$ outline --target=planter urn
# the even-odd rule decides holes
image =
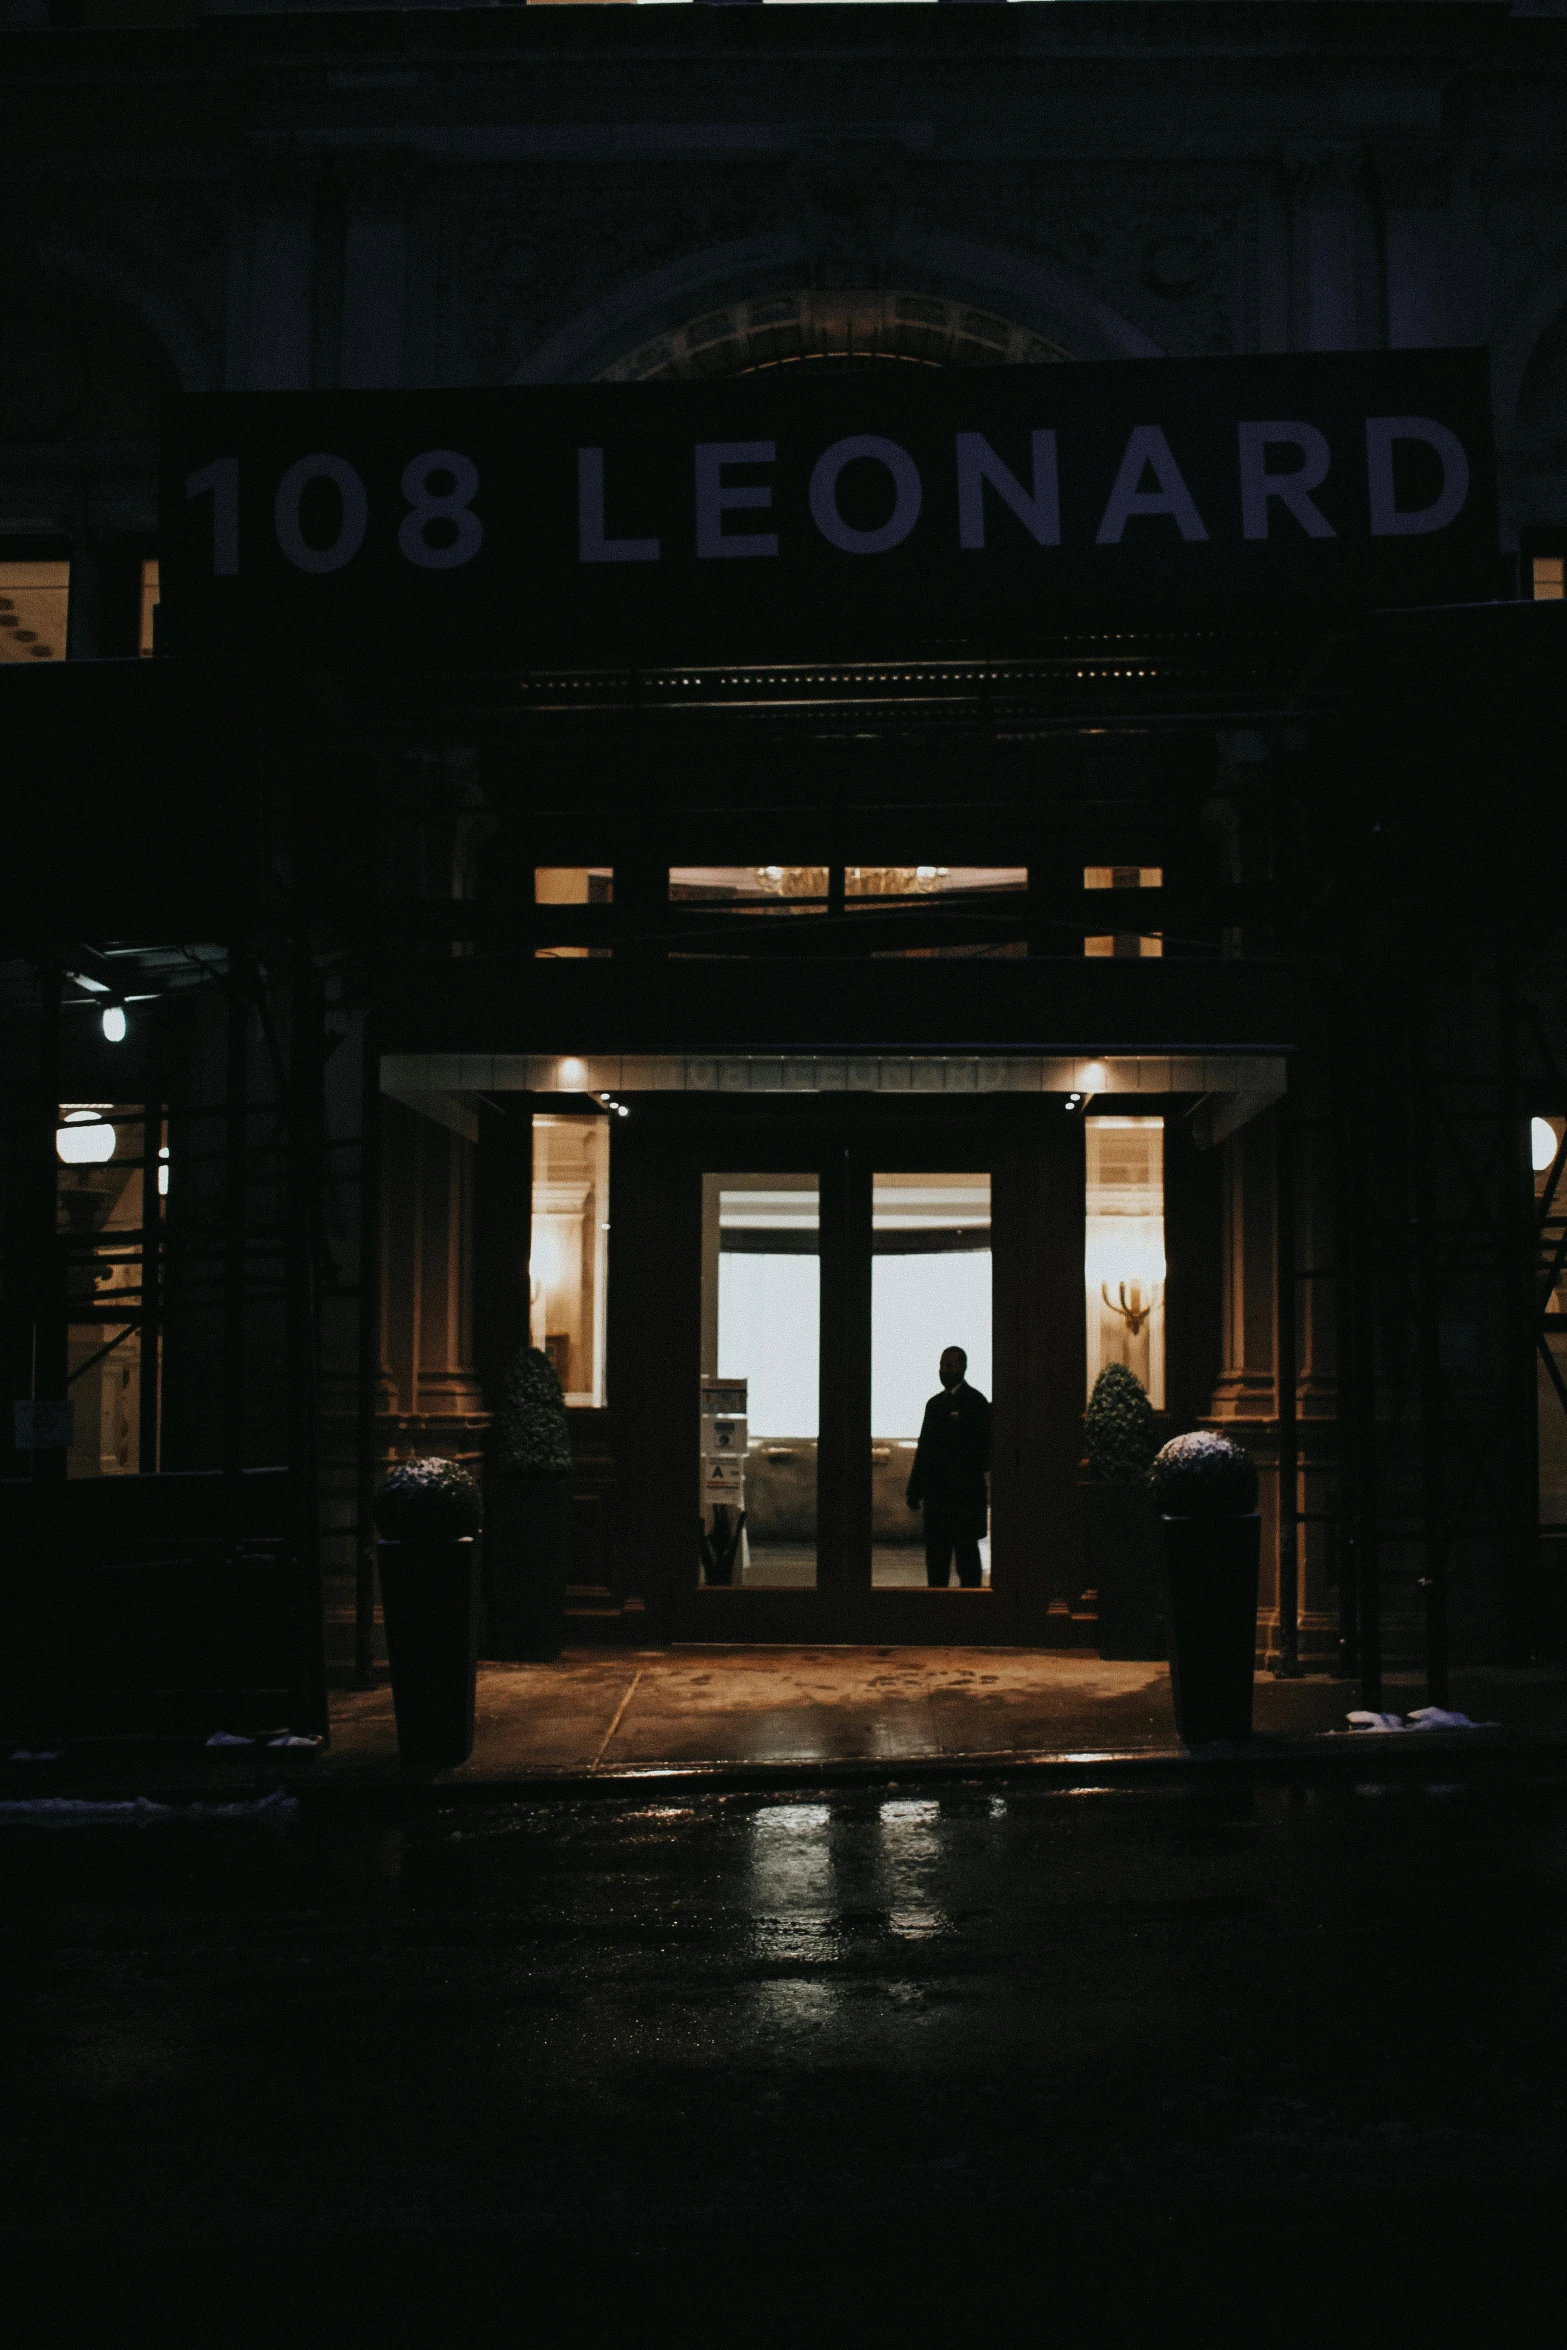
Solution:
[[[406,1766],[451,1769],[467,1761],[475,1741],[475,1699],[479,1606],[479,1542],[471,1536],[450,1540],[379,1540],[378,1562],[400,1758]]]
[[[1187,1744],[1244,1739],[1251,1735],[1254,1692],[1260,1520],[1255,1512],[1233,1517],[1165,1516],[1162,1520],[1168,1648],[1174,1706],[1179,1733]]]
[[[1148,1476],[1157,1450],[1156,1424],[1150,1401],[1138,1378],[1125,1365],[1110,1363],[1099,1371],[1084,1419],[1087,1478],[1082,1493],[1087,1568],[1096,1593],[1099,1654],[1106,1659],[1161,1661],[1165,1655],[1164,1600],[1157,1513]]]
[[[518,1349],[498,1383],[491,1429],[487,1477],[484,1655],[502,1661],[554,1662],[563,1651],[573,1500],[573,1460],[569,1421],[560,1379],[544,1350],[530,1345]]]
[[[434,1457],[398,1463],[385,1477],[374,1501],[379,1573],[400,1757],[405,1766],[452,1769],[466,1761],[474,1748],[482,1505],[477,1484],[459,1464]]]
[[[1256,1470],[1245,1450],[1215,1433],[1198,1432],[1172,1440],[1156,1458],[1150,1480],[1161,1520],[1172,1697],[1179,1734],[1188,1745],[1247,1739],[1252,1729],[1260,1546]]]
[[[562,1654],[570,1546],[572,1479],[560,1472],[506,1472],[490,1477],[485,1540],[485,1657],[502,1661],[554,1662]]]
[[[1147,1484],[1088,1484],[1082,1489],[1088,1570],[1096,1592],[1099,1654],[1105,1659],[1160,1661],[1166,1656],[1166,1594],[1162,1570],[1159,1519]]]

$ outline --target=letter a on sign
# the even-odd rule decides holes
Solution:
[[[1128,520],[1141,517],[1170,516],[1175,520],[1183,541],[1206,542],[1207,532],[1161,428],[1149,424],[1133,427],[1118,475],[1097,534],[1097,544],[1120,544]],[[1144,492],[1140,486],[1145,471],[1151,469],[1158,487]]]

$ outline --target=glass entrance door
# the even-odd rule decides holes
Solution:
[[[989,1474],[991,1464],[992,1318],[991,1183],[989,1172],[876,1172],[872,1188],[871,1382],[872,1588],[988,1587],[990,1579]]]
[[[811,1172],[709,1173],[703,1176],[701,1435],[699,1474],[702,1525],[699,1552],[704,1587],[812,1591],[817,1588],[821,1319],[820,1184]]]
[[[853,1138],[816,1151],[814,1166],[708,1165],[701,1170],[698,1440],[689,1470],[697,1491],[697,1538],[677,1632],[679,1638],[950,1638],[942,1607],[988,1610],[999,1579],[989,1523],[995,1384],[992,1172],[971,1144],[961,1163],[942,1167],[937,1152],[913,1149],[901,1153]],[[936,1607],[906,1626],[908,1609]]]

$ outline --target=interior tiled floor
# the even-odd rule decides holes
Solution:
[[[480,1669],[477,1740],[470,1775],[636,1771],[661,1765],[797,1763],[1179,1751],[1166,1666],[1102,1661],[1093,1654],[973,1648],[691,1647],[645,1652],[575,1650],[553,1665],[484,1665]],[[1559,1671],[1457,1675],[1451,1702],[1474,1717],[1522,1730],[1567,1730],[1567,1678]],[[1255,1726],[1263,1737],[1341,1731],[1360,1694],[1355,1684],[1323,1677],[1284,1682],[1258,1676]],[[382,1687],[333,1694],[333,1741],[324,1765],[332,1776],[385,1767],[396,1753],[391,1690]],[[1390,1678],[1384,1703],[1404,1712],[1426,1701],[1422,1682]]]
[[[813,1545],[778,1542],[749,1544],[736,1579],[746,1588],[815,1588],[818,1556]],[[921,1543],[877,1543],[872,1551],[872,1588],[924,1588],[928,1584],[924,1550]],[[990,1541],[988,1536],[980,1544],[982,1577],[988,1587],[990,1572]]]

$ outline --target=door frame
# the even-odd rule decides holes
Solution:
[[[631,1116],[614,1140],[608,1381],[627,1472],[621,1483],[621,1538],[642,1582],[651,1637],[701,1643],[1089,1645],[1089,1638],[1051,1601],[1073,1600],[1082,1584],[1078,1481],[1086,1355],[1083,1285],[1083,1124],[1052,1097],[996,1095],[962,1105],[814,1097],[798,1104],[628,1097]],[[985,1591],[870,1588],[870,1177],[897,1168],[990,1172],[992,1187],[993,1350],[992,1589]],[[822,1184],[822,1374],[818,1446],[818,1581],[816,1589],[709,1589],[699,1584],[695,1536],[701,1342],[701,1175],[710,1172],[814,1171]]]

